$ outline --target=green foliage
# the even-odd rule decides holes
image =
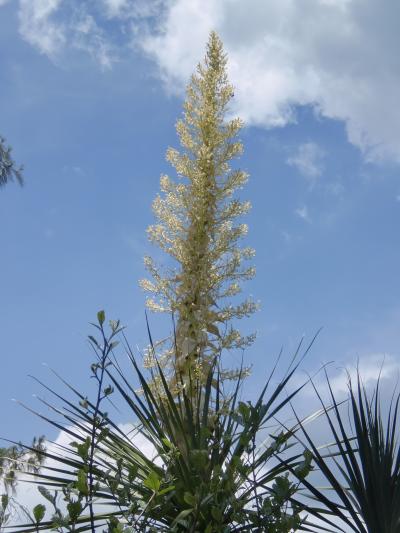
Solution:
[[[6,146],[6,142],[4,138],[0,136],[0,187],[6,185],[10,181],[15,180],[21,185],[23,184],[22,167],[17,167],[11,156],[11,147]]]
[[[297,498],[298,484],[294,476],[290,479],[289,470],[300,472],[306,477],[311,468],[310,460],[300,452],[292,453],[296,427],[270,434],[265,428],[272,425],[276,417],[303,387],[297,387],[289,396],[285,392],[300,361],[295,359],[277,385],[272,386],[275,367],[257,401],[253,403],[240,401],[241,378],[237,379],[231,393],[222,395],[219,370],[215,361],[210,371],[204,388],[191,383],[198,396],[194,402],[192,392],[183,387],[177,396],[172,396],[162,369],[158,368],[159,377],[164,389],[162,397],[154,394],[125,340],[128,358],[141,388],[141,393],[130,383],[111,352],[117,334],[121,334],[119,323],[107,337],[103,317],[94,325],[99,331],[100,339],[89,338],[96,353],[96,362],[91,367],[93,375],[98,377],[98,396],[93,402],[70,385],[66,384],[77,400],[73,402],[54,392],[55,397],[63,399],[64,408],[54,407],[65,419],[67,432],[74,438],[68,449],[49,453],[52,460],[46,467],[46,474],[39,473],[37,478],[41,492],[54,509],[52,518],[33,525],[26,524],[14,528],[16,532],[42,531],[51,528],[57,531],[105,531],[181,532],[262,531],[287,533],[299,527],[305,521],[300,519],[301,503]],[[155,457],[151,457],[123,432],[113,420],[101,407],[101,403],[117,392],[136,419],[134,428],[154,451]],[[60,510],[60,497],[64,499],[64,512]],[[278,461],[278,457],[285,458],[285,465]],[[59,421],[52,422],[59,429]]]
[[[33,515],[37,525],[39,525],[42,520],[44,517],[46,509],[44,505],[42,504],[37,504],[33,509]]]

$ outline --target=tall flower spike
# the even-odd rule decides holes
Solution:
[[[153,210],[158,223],[148,227],[148,238],[173,258],[176,267],[161,270],[150,257],[145,257],[145,265],[153,279],[140,281],[143,289],[153,293],[153,298],[148,298],[146,303],[151,310],[172,312],[176,320],[175,342],[162,358],[172,386],[177,387],[182,383],[187,383],[190,375],[203,382],[215,357],[224,349],[241,348],[253,342],[254,336],[242,336],[232,325],[232,321],[250,315],[257,307],[250,299],[238,304],[230,299],[240,292],[240,281],[252,278],[255,273],[254,268],[243,266],[243,261],[252,258],[255,252],[250,248],[239,248],[238,243],[247,232],[247,226],[234,221],[249,211],[250,204],[233,197],[234,192],[246,183],[248,176],[244,171],[230,168],[230,161],[242,154],[243,147],[237,136],[242,126],[241,119],[225,120],[228,105],[233,97],[233,88],[227,78],[226,67],[227,59],[217,33],[211,32],[204,62],[199,65],[189,84],[182,119],[178,120],[176,127],[182,148],[181,152],[170,147],[167,151],[167,159],[177,171],[178,182],[162,175],[160,182],[161,192],[154,201]],[[236,374],[232,371],[226,371],[221,375],[232,379]]]

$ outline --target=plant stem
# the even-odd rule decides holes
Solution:
[[[94,483],[93,472],[94,455],[96,446],[96,441],[97,419],[101,402],[103,398],[102,393],[102,388],[105,370],[105,364],[110,350],[108,342],[104,334],[103,326],[100,327],[103,340],[103,344],[101,354],[100,377],[97,376],[97,370],[95,375],[98,381],[98,386],[97,397],[95,407],[93,414],[93,420],[91,432],[91,439],[89,461],[88,465],[89,469],[89,507],[91,531],[95,533],[93,502],[93,487]]]

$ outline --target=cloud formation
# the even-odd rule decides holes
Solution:
[[[317,179],[321,176],[324,167],[323,162],[325,155],[325,153],[319,145],[313,142],[307,142],[299,145],[296,149],[294,153],[287,158],[287,164],[296,168],[308,181],[311,187],[315,186]]]
[[[78,8],[74,14],[74,33],[71,38],[73,47],[85,51],[104,69],[110,69],[116,58],[112,45],[102,29],[97,23],[94,17],[82,8]]]
[[[213,28],[221,35],[228,53],[230,76],[235,86],[235,101],[233,110],[249,124],[269,128],[296,122],[296,106],[312,106],[318,115],[344,122],[349,141],[360,149],[368,161],[390,160],[400,162],[400,108],[397,101],[400,82],[400,65],[397,52],[400,42],[397,22],[400,18],[400,3],[396,0],[276,0],[218,0],[102,0],[98,3],[74,0],[19,0],[20,31],[23,38],[53,59],[65,47],[83,49],[95,58],[104,69],[110,67],[118,54],[128,54],[133,44],[155,61],[160,76],[168,90],[182,92],[196,63],[203,55],[209,32]]]
[[[97,61],[102,69],[110,68],[115,59],[114,46],[104,30],[97,22],[95,16],[88,11],[89,7],[86,2],[72,2],[68,3],[63,0],[20,0],[18,13],[19,21],[19,30],[23,39],[56,62],[65,50],[69,48],[86,52]]]
[[[57,23],[52,18],[61,5],[62,0],[20,0],[20,5],[18,14],[20,25],[20,34],[26,41],[43,53],[52,58],[58,53],[65,44],[66,38],[65,34],[66,30],[64,25]]]
[[[338,374],[331,380],[332,389],[335,394],[346,394],[348,390],[348,383],[350,378],[354,386],[357,382],[357,367],[358,367],[361,379],[366,387],[370,389],[374,387],[379,376],[382,381],[385,382],[385,390],[386,394],[390,394],[395,387],[400,377],[400,360],[393,355],[379,353],[366,355],[352,365],[348,365]]]
[[[396,58],[400,39],[395,21],[400,19],[400,4],[395,0],[367,0],[319,0],[294,2],[290,0],[250,0],[243,2],[236,0],[173,0],[168,3],[168,8],[156,30],[142,40],[143,47],[158,63],[161,75],[170,88],[182,88],[202,53],[210,29],[216,29],[223,39],[230,58],[230,75],[235,85],[236,111],[250,124],[267,127],[283,126],[296,120],[295,105],[310,105],[323,116],[345,122],[349,141],[360,148],[367,160],[393,159],[400,162],[400,110],[396,100],[400,81],[400,64]]]
[[[122,15],[125,11],[129,5],[129,0],[102,0],[102,2],[106,11],[108,17],[111,18],[118,17]]]
[[[144,19],[148,17],[156,17],[161,14],[168,3],[166,0],[101,0],[102,5],[107,17],[110,19],[120,19],[120,21],[124,22],[128,21],[133,22],[137,19]]]
[[[295,210],[295,214],[303,220],[310,223],[311,221],[309,214],[308,209],[306,205],[300,207]]]

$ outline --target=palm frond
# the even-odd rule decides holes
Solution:
[[[370,397],[357,369],[357,377],[355,385],[349,378],[348,387],[349,391],[348,404],[349,418],[352,430],[348,426],[339,407],[341,402],[337,401],[330,381],[326,372],[326,381],[330,399],[330,406],[326,405],[314,384],[314,389],[322,406],[322,410],[333,437],[332,449],[326,454],[321,454],[321,447],[317,447],[308,430],[294,412],[305,440],[304,445],[310,450],[316,467],[329,483],[329,487],[335,497],[328,496],[326,492],[319,488],[309,479],[302,480],[302,484],[308,489],[310,497],[319,504],[318,508],[312,504],[307,505],[307,512],[314,516],[323,520],[328,516],[332,517],[338,530],[340,523],[358,533],[400,533],[400,461],[398,416],[400,400],[400,395],[393,392],[387,417],[384,419],[381,412],[380,389],[380,376]],[[295,474],[294,468],[287,464],[290,471]]]

